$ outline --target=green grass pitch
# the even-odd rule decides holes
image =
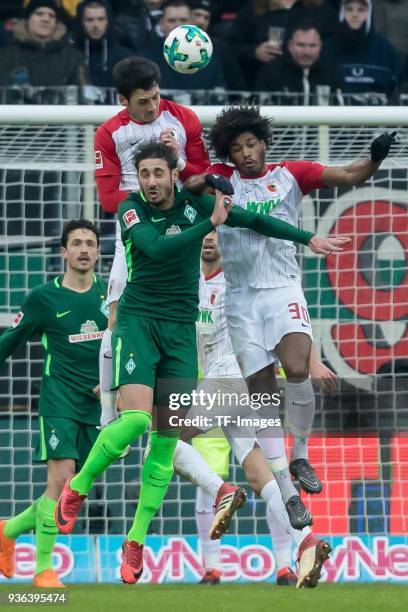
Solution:
[[[201,586],[188,584],[166,585],[92,585],[88,584],[68,586],[64,591],[68,596],[68,603],[56,605],[48,604],[23,604],[10,606],[5,603],[5,594],[11,592],[41,592],[28,585],[0,585],[1,609],[19,608],[30,609],[58,609],[62,612],[146,612],[287,612],[391,612],[408,610],[408,585],[373,584],[322,584],[315,589],[298,591],[291,587],[278,587],[273,584],[261,584],[233,584],[214,586]]]

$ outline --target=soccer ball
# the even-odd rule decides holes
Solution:
[[[207,33],[196,26],[192,25],[182,25],[171,31],[164,42],[163,53],[166,60],[170,67],[179,73],[188,74],[193,74],[205,68],[209,63],[212,56],[213,48],[211,40]]]

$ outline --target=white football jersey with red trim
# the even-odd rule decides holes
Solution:
[[[241,378],[241,372],[232,348],[228,332],[225,308],[225,279],[223,271],[220,269],[208,278],[201,274],[200,280],[200,291],[199,314],[197,322],[197,337],[199,361],[199,365],[204,378]]]
[[[249,229],[233,228],[223,225],[217,229],[219,246],[222,256],[222,264],[229,290],[237,291],[249,286],[256,288],[274,288],[288,286],[301,286],[301,272],[296,260],[296,246],[290,241],[265,237]],[[249,178],[241,175],[233,166],[222,164],[215,164],[207,171],[216,174],[221,174],[230,178],[234,189],[233,203],[248,211],[275,217],[298,227],[300,205],[304,195],[315,189],[322,187],[322,173],[325,167],[317,163],[306,161],[291,162],[284,161],[277,164],[268,164],[266,172],[259,176]]]

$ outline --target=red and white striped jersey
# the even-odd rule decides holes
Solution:
[[[217,229],[219,249],[222,255],[222,263],[228,289],[237,291],[248,286],[255,288],[272,288],[301,285],[301,273],[295,257],[296,248],[293,242],[266,237],[247,229],[233,228],[223,225]],[[322,173],[325,167],[315,162],[303,161],[283,161],[279,163],[267,164],[265,172],[256,177],[247,177],[241,174],[233,166],[224,164],[213,164],[207,172],[224,175],[230,179],[234,188],[233,203],[249,211],[276,217],[298,227],[300,206],[303,196],[314,190],[322,187]]]
[[[100,126],[96,133],[94,142],[95,156],[95,175],[99,197],[103,209],[108,212],[116,212],[120,202],[126,198],[128,193],[138,189],[138,182],[133,161],[134,152],[140,145],[158,138],[163,129],[172,128],[180,145],[180,156],[187,164],[180,174],[180,178],[183,182],[191,175],[203,172],[210,162],[203,138],[203,131],[198,118],[193,111],[176,103],[161,99],[159,109],[159,115],[151,124],[139,123],[131,118],[126,108]]]
[[[199,314],[197,322],[197,338],[199,365],[204,378],[242,378],[241,372],[232,348],[227,326],[225,306],[225,278],[222,270],[218,269],[215,273],[207,277],[202,273],[200,279],[199,293],[200,297],[199,308]]]

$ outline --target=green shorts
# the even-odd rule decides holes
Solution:
[[[118,317],[112,337],[113,377],[113,388],[128,384],[143,384],[149,386],[157,392],[161,384],[168,389],[173,388],[180,392],[189,392],[196,387],[197,373],[198,373],[195,323],[185,323],[125,314],[121,313]]]
[[[67,459],[74,459],[78,467],[81,468],[89,453],[99,434],[99,432],[94,425],[83,424],[77,421],[71,419],[65,418],[44,417],[40,416],[39,421],[40,430],[32,461],[39,462],[44,462],[48,460]]]

